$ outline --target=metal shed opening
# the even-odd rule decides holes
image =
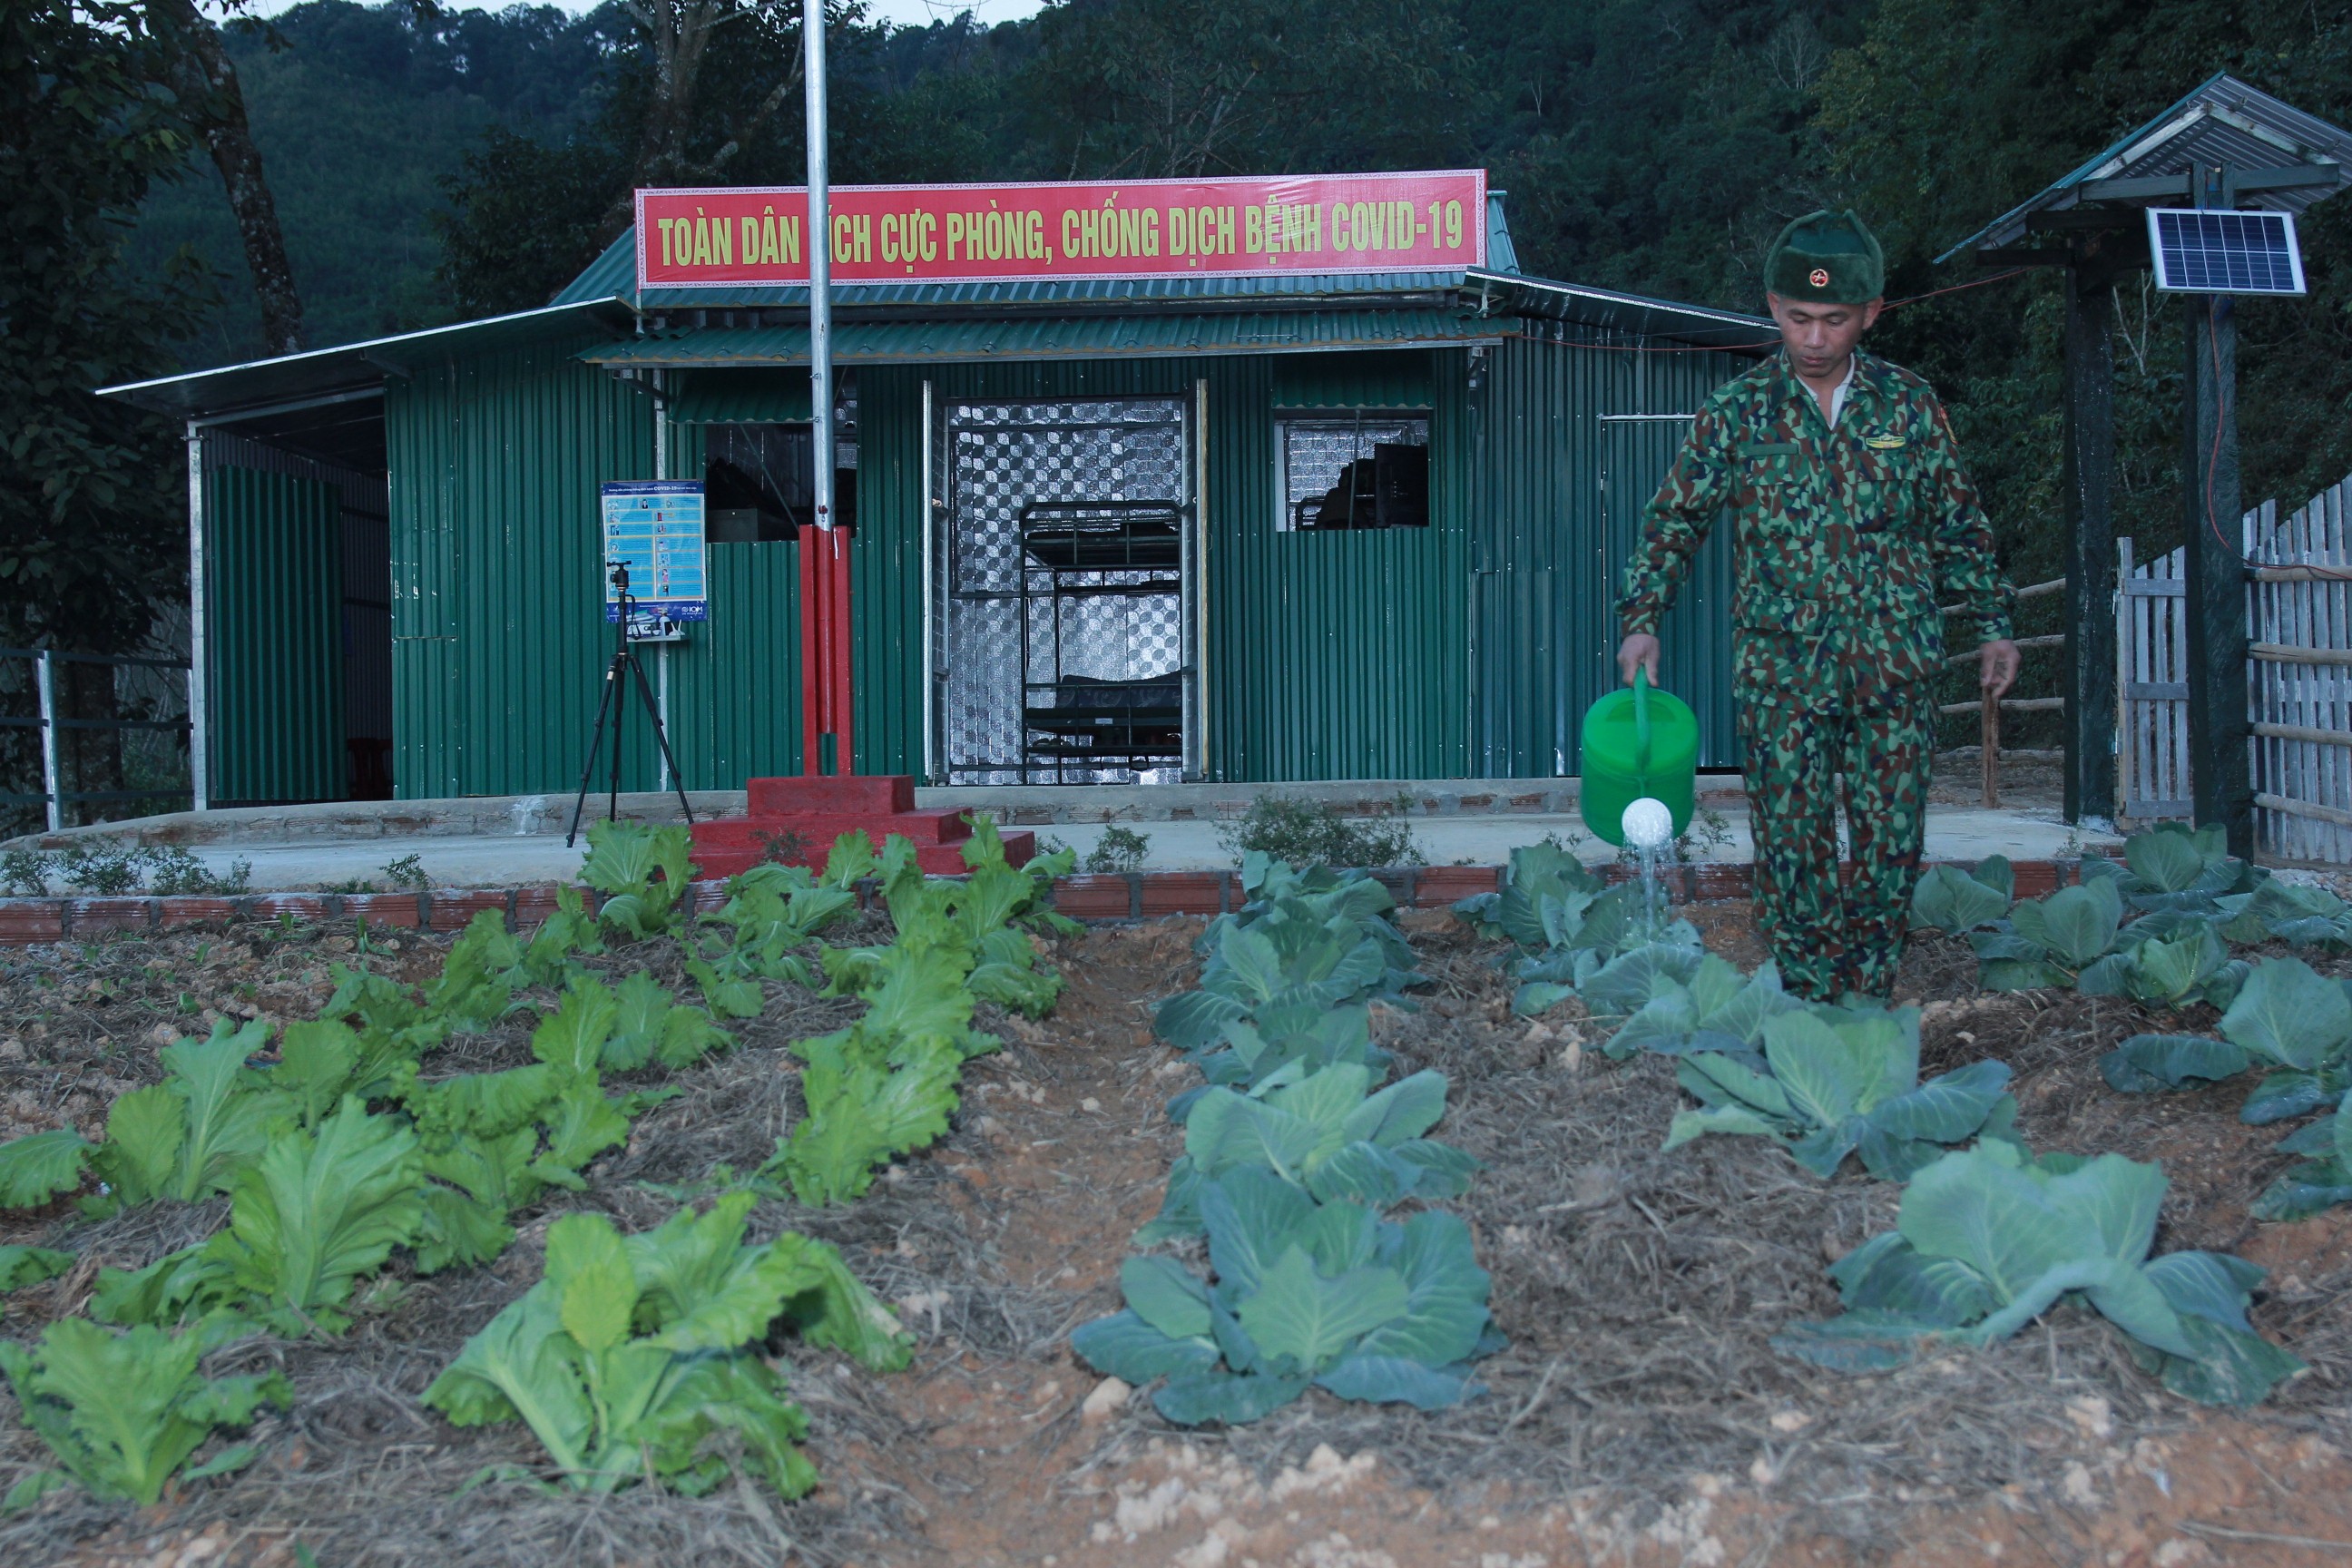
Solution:
[[[935,439],[944,491],[930,544],[938,595],[932,650],[939,771],[950,784],[1174,782],[1198,773],[1195,491],[1187,404],[1165,397],[1055,402],[952,402],[941,407]]]

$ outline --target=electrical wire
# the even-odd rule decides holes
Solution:
[[[2231,414],[2220,359],[2218,329],[2220,296],[2207,296],[2209,353],[2216,409],[2203,485],[2203,512],[2207,529],[2216,542],[2245,570],[2257,571],[2267,568],[2304,570],[2322,581],[2352,582],[2352,571],[2313,563],[2265,562],[2245,553],[2242,545],[2234,544],[2221,531],[2217,511],[2217,473],[2224,426]]]

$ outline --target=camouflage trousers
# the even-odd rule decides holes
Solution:
[[[1849,992],[1881,999],[1891,998],[1924,845],[1925,810],[1933,756],[1934,720],[1926,686],[1918,686],[1895,706],[1860,713],[1820,714],[1791,707],[1743,704],[1740,716],[1754,850],[1755,908],[1758,924],[1789,992],[1832,1003]],[[1853,861],[1852,879],[1842,884],[1836,809],[1843,804]]]

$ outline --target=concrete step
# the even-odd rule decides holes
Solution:
[[[905,837],[919,845],[955,845],[971,837],[969,820],[962,811],[936,809],[889,814],[781,814],[722,819],[695,824],[691,834],[698,848],[761,850],[769,839],[794,836],[821,856],[844,832],[866,831],[877,844],[892,834]]]
[[[765,847],[707,848],[698,843],[693,859],[699,878],[722,879],[742,873],[766,858]],[[926,873],[936,875],[961,875],[968,870],[958,844],[934,844],[917,847],[917,864]],[[1036,854],[1034,834],[1020,830],[1002,835],[1007,861],[1013,866],[1024,865]],[[832,844],[829,838],[824,845],[814,847],[799,863],[820,870]]]
[[[908,813],[916,810],[913,778],[904,775],[856,775],[848,776],[793,776],[753,778],[747,782],[748,816],[754,817],[808,815],[870,816]]]

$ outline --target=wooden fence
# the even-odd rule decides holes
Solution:
[[[2133,540],[2119,540],[2118,652],[2117,689],[2120,710],[2117,758],[2118,815],[2138,822],[2189,817],[2192,813],[2188,717],[2185,550],[2179,549],[2147,563],[2135,563]]]
[[[2279,859],[2352,864],[2352,550],[2348,550],[2346,512],[2352,502],[2352,478],[2347,478],[2282,520],[2275,501],[2266,502],[2244,519],[2244,552],[2257,565],[2250,591],[2251,691],[2257,844]]]
[[[2276,501],[2267,501],[2242,519],[2242,550],[2254,565],[2249,588],[2250,660],[2248,679],[2257,847],[2270,859],[2352,864],[2352,541],[2347,541],[2347,510],[2352,509],[2352,477],[2282,519]],[[2123,540],[2118,604],[2118,806],[2122,816],[2141,822],[2190,816],[2185,558],[2181,549],[2146,563],[2134,561],[2131,540]]]

